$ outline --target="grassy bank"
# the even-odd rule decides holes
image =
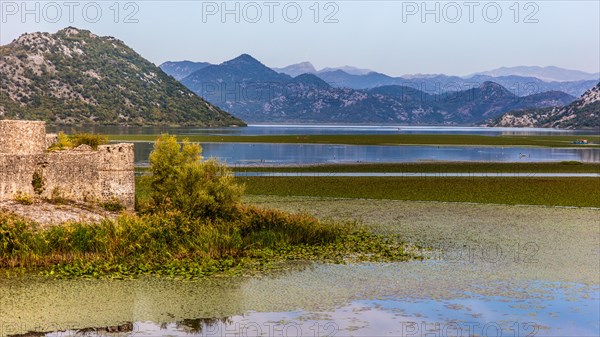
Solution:
[[[193,142],[207,143],[212,142],[258,143],[322,144],[359,145],[413,145],[476,146],[525,146],[558,147],[600,147],[600,136],[500,136],[466,135],[418,134],[398,134],[396,135],[287,135],[233,136],[209,135],[190,135],[178,136],[179,141],[186,138]],[[158,135],[108,135],[110,141],[144,141],[151,142],[156,139]],[[581,145],[571,143],[578,138],[584,138],[595,144]]]
[[[381,163],[347,164],[304,165],[290,166],[236,166],[232,169],[237,172],[296,172],[309,173],[313,172],[332,173],[364,173],[368,172],[379,173],[401,173],[406,172],[414,173],[418,172],[427,173],[467,173],[471,172],[476,173],[600,173],[600,164],[594,163],[568,162],[538,163],[517,163],[469,162],[419,162],[415,163]]]
[[[246,193],[256,195],[299,196],[408,200],[513,204],[524,204],[558,206],[600,207],[600,178],[539,178],[521,177],[517,178],[495,177],[239,177],[238,181],[246,185]]]
[[[80,223],[71,223],[44,229],[33,223],[6,213],[0,213],[0,271],[9,274],[17,272],[34,272],[62,277],[96,277],[105,275],[117,278],[146,274],[162,275],[191,278],[207,276],[216,273],[239,274],[274,268],[284,261],[293,260],[314,260],[337,263],[349,261],[401,261],[419,257],[416,252],[411,251],[396,237],[371,234],[346,224],[320,221],[308,215],[291,215],[280,211],[268,210],[248,206],[243,209],[238,218],[228,221],[212,221],[188,218],[177,213],[137,216],[122,216],[115,220],[106,220],[98,224]]]

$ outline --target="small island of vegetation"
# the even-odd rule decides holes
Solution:
[[[403,243],[398,236],[384,236],[370,232],[355,223],[323,221],[306,214],[294,214],[248,205],[242,202],[243,186],[237,183],[230,169],[214,159],[202,160],[200,146],[184,140],[181,145],[174,136],[162,135],[155,143],[154,150],[150,156],[150,175],[139,180],[135,214],[122,213],[118,217],[97,222],[70,222],[45,228],[36,223],[6,211],[0,212],[0,270],[5,274],[39,273],[43,275],[63,277],[103,277],[122,278],[148,274],[190,278],[202,277],[218,273],[239,275],[280,267],[287,261],[294,260],[344,263],[348,261],[401,261],[423,258],[420,248]]]

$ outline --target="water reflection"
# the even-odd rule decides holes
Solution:
[[[600,148],[534,148],[512,147],[472,147],[450,146],[372,146],[348,145],[294,144],[246,143],[207,143],[202,145],[204,157],[214,157],[226,162],[231,165],[282,165],[331,163],[392,162],[399,163],[437,160],[438,161],[474,161],[497,162],[538,162],[563,161],[600,162]],[[136,165],[142,165],[147,164],[149,154],[153,148],[153,144],[149,142],[137,142],[134,148]]]
[[[465,297],[444,300],[409,298],[399,299],[357,300],[331,310],[310,312],[302,310],[282,312],[260,312],[250,311],[243,314],[222,318],[196,318],[157,323],[149,321],[122,324],[116,326],[16,335],[12,337],[105,336],[308,336],[340,336],[344,335],[363,336],[387,335],[402,336],[597,336],[600,331],[598,320],[600,313],[598,288],[576,284],[529,282],[521,289],[527,297],[514,297],[465,293]],[[499,283],[498,288],[504,287]]]
[[[72,330],[63,330],[43,332],[35,332],[33,331],[22,334],[7,335],[7,337],[42,337],[47,336],[47,337],[70,336],[90,336],[117,335],[130,335],[130,333],[135,333],[134,322],[127,322],[117,325],[102,327],[91,327]]]
[[[218,325],[225,326],[229,325],[233,323],[229,317],[223,318],[205,318],[189,319],[185,319],[181,321],[175,322],[174,327],[176,330],[180,330],[185,332],[189,334],[200,334],[206,330],[214,330]],[[171,326],[167,323],[163,323],[160,327],[161,330],[169,330]]]

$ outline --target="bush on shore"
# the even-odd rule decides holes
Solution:
[[[232,171],[223,164],[213,159],[202,160],[200,146],[184,140],[182,145],[178,144],[175,136],[164,134],[155,142],[153,151],[149,156],[151,176],[149,177],[151,189],[151,212],[163,212],[169,210],[177,210],[192,218],[227,219],[234,218],[241,201],[243,187],[235,183]]]

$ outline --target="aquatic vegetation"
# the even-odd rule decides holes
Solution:
[[[600,136],[586,136],[592,144],[583,145],[573,144],[573,136],[519,136],[505,135],[501,136],[469,135],[425,134],[394,134],[388,135],[369,135],[251,135],[247,136],[215,135],[200,135],[180,136],[179,140],[186,138],[193,142],[225,142],[248,143],[282,143],[305,144],[334,144],[357,145],[431,145],[498,146],[532,146],[555,147],[590,147],[595,148],[600,146]],[[115,141],[154,141],[158,135],[108,135],[109,139]]]
[[[364,172],[373,173],[438,173],[442,175],[446,173],[527,173],[600,173],[600,163],[584,163],[577,161],[547,162],[451,162],[438,161],[440,162],[418,162],[396,163],[374,163],[340,164],[306,165],[280,166],[234,166],[233,170],[237,172],[300,172],[347,173],[360,173]],[[143,171],[142,167],[137,169]]]
[[[321,313],[342,308],[352,301],[368,299],[397,299],[407,303],[416,298],[435,298],[446,304],[446,300],[469,297],[473,293],[485,296],[506,296],[532,304],[532,311],[549,297],[548,289],[539,280],[545,281],[570,293],[569,298],[575,298],[573,283],[589,284],[597,295],[598,265],[594,253],[598,246],[597,223],[600,211],[588,208],[576,208],[442,203],[300,197],[246,196],[243,201],[270,208],[278,208],[287,212],[309,212],[319,218],[358,219],[371,231],[388,234],[400,234],[406,242],[421,241],[427,246],[449,245],[463,248],[463,255],[448,253],[435,260],[403,263],[370,263],[326,264],[292,261],[277,265],[256,259],[254,277],[208,277],[190,282],[154,276],[114,281],[105,277],[89,280],[80,278],[60,279],[45,277],[2,277],[6,270],[0,271],[0,315],[4,322],[15,323],[4,331],[9,334],[26,333],[21,327],[46,327],[50,322],[63,328],[102,327],[132,320],[133,312],[139,321],[170,322],[190,318],[241,315],[248,322],[247,312],[296,312],[299,307],[311,313]],[[497,246],[503,249],[504,257],[497,262],[493,257]],[[514,256],[528,257],[533,253],[534,262],[527,263]],[[527,250],[529,241],[539,246],[537,251]],[[166,334],[163,329],[156,334]],[[230,272],[242,272],[234,268]]]
[[[225,165],[214,160],[201,161],[199,145],[184,141],[181,146],[174,137],[165,134],[158,139],[150,158],[152,175],[139,179],[137,201],[138,215],[124,214],[114,220],[106,219],[99,223],[74,222],[43,229],[36,224],[7,213],[0,213],[0,269],[34,271],[63,277],[78,276],[95,277],[106,275],[121,277],[144,274],[153,274],[186,277],[201,277],[219,272],[240,273],[248,271],[275,268],[278,263],[290,260],[314,260],[341,263],[352,260],[385,261],[401,261],[421,257],[417,248],[404,244],[398,237],[370,234],[355,224],[320,220],[305,214],[293,214],[246,205],[241,202],[242,186],[236,183],[231,171]],[[101,206],[116,211],[119,205],[108,203]]]
[[[31,271],[64,277],[80,276],[95,277],[106,275],[117,278],[136,275],[151,274],[186,277],[201,277],[220,272],[237,273],[274,267],[276,263],[289,260],[314,260],[339,263],[351,260],[401,261],[421,257],[416,250],[412,250],[396,237],[370,234],[348,224],[320,221],[312,216],[246,206],[239,210],[237,219],[226,221],[221,219],[191,218],[180,212],[174,211],[157,215],[123,215],[115,220],[105,220],[99,224],[71,223],[44,229],[35,224],[7,213],[0,214],[0,269]]]
[[[600,178],[579,178],[503,177],[237,177],[238,181],[246,185],[247,194],[258,195],[301,196],[348,198],[390,199],[399,200],[466,202],[510,204],[527,204],[561,206],[600,207]]]

